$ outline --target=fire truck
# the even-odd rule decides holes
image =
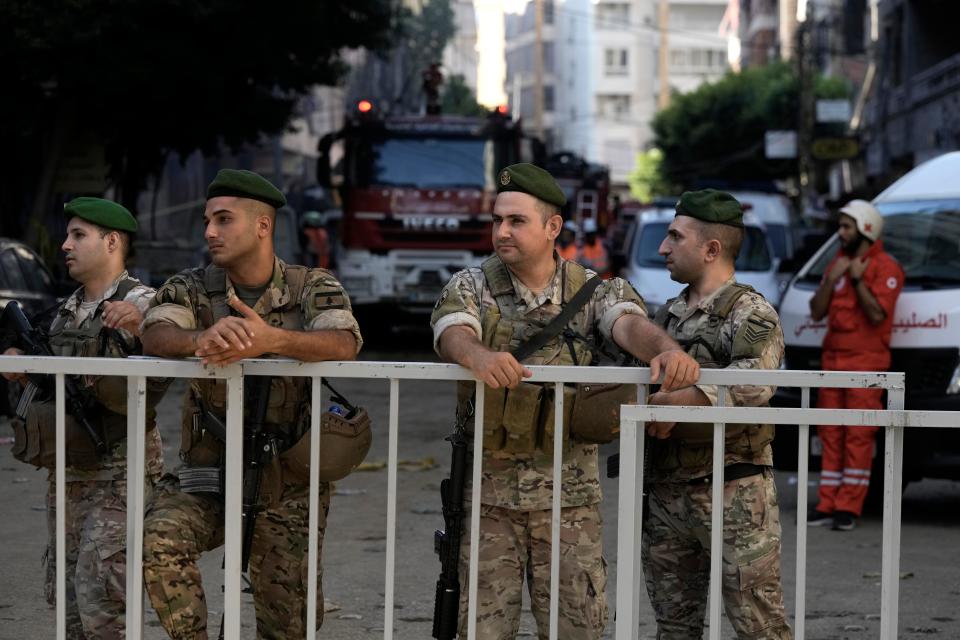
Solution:
[[[581,229],[584,220],[593,219],[599,228],[606,229],[614,222],[612,214],[609,210],[608,205],[610,186],[609,171],[606,166],[588,162],[581,157],[569,151],[562,151],[549,156],[543,164],[544,168],[554,176],[568,199],[561,212],[565,220],[573,220]]]
[[[499,109],[482,118],[443,115],[379,116],[372,102],[361,100],[341,130],[320,139],[317,177],[320,185],[337,190],[343,214],[337,240],[336,273],[356,306],[369,312],[374,305],[388,304],[408,312],[429,312],[444,283],[455,273],[465,267],[478,265],[491,251],[491,221],[497,172],[502,167],[543,154],[539,142],[523,135],[521,124]]]

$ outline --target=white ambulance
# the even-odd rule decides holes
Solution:
[[[906,372],[906,405],[907,409],[960,410],[960,152],[951,152],[920,165],[880,194],[873,202],[884,217],[882,239],[886,250],[898,260],[906,274],[905,284],[896,307],[891,344],[892,370]],[[839,249],[836,234],[798,272],[783,295],[779,311],[786,344],[786,369],[820,369],[820,353],[827,321],[813,322],[808,306],[829,262]],[[904,475],[906,481],[927,477],[960,479],[960,430],[914,429],[906,433]],[[796,431],[783,429],[774,445],[779,467],[788,468],[790,456],[796,465]],[[798,406],[799,390],[781,390],[774,402],[781,406]],[[812,442],[812,453],[819,453],[819,441]],[[876,480],[880,460],[879,455],[873,469]]]

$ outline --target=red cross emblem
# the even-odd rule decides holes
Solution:
[[[867,232],[871,232],[872,230],[872,225],[871,223],[868,223],[864,224],[864,230]]]

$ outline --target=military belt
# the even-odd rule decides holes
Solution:
[[[724,482],[741,479],[761,474],[770,467],[749,463],[735,463],[724,467]],[[703,484],[711,484],[713,479],[713,473],[689,480],[688,484],[698,485]]]

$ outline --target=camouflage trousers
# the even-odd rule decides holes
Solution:
[[[650,489],[648,513],[643,520],[642,555],[648,593],[658,622],[658,640],[690,640],[702,638],[709,583],[710,563],[711,484],[658,483]],[[792,640],[792,632],[786,621],[780,572],[781,550],[781,530],[776,489],[771,470],[761,474],[726,482],[723,489],[724,517],[721,591],[726,614],[740,639]]]
[[[68,640],[116,639],[125,638],[126,555],[126,480],[122,478],[111,480],[73,481],[66,483],[65,501],[66,557],[65,577],[66,589],[66,625]],[[56,604],[56,504],[55,483],[51,482],[46,496],[48,533],[46,597],[49,604]],[[150,483],[145,488],[145,498],[150,499]]]
[[[551,543],[551,510],[522,511],[481,504],[478,574],[477,640],[513,640],[519,631],[523,585],[525,577],[540,640],[549,637]],[[565,640],[590,640],[600,638],[608,616],[606,596],[607,567],[602,555],[601,520],[598,504],[564,508],[561,512],[559,587],[559,637]],[[469,516],[465,521],[460,560],[461,593],[459,619],[459,636],[466,639],[469,590]]]
[[[201,553],[222,546],[224,538],[224,507],[219,497],[180,492],[178,478],[166,474],[158,486],[157,497],[149,507],[144,525],[144,579],[151,602],[169,636],[175,640],[202,640],[207,638],[207,606],[197,562]],[[258,638],[280,639],[305,637],[308,560],[308,486],[285,484],[280,499],[258,514],[249,558],[249,575],[252,586],[256,613]],[[320,483],[319,540],[321,550],[330,500],[330,484]],[[323,620],[322,565],[318,570],[317,599],[317,628]]]

